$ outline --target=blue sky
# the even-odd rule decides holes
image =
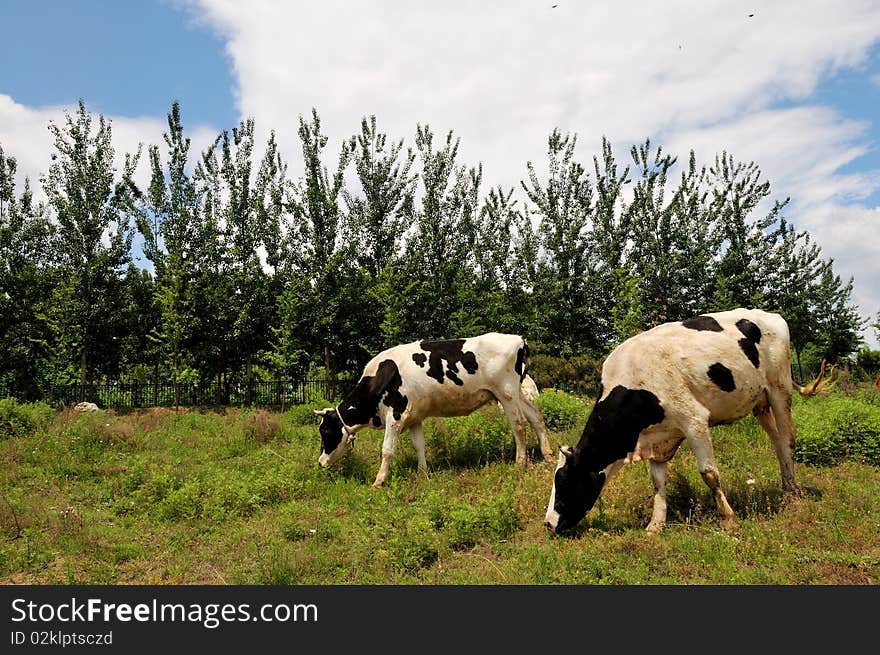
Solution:
[[[83,98],[95,111],[124,116],[162,116],[176,97],[193,119],[219,126],[230,126],[237,120],[233,91],[234,81],[222,39],[204,25],[199,26],[188,8],[166,1],[128,2],[89,0],[39,2],[24,0],[3,0],[0,10],[0,21],[4,26],[0,43],[0,91],[29,106],[72,104]]]
[[[855,277],[854,298],[865,318],[876,316],[880,305],[880,40],[880,3],[862,0],[751,0],[747,6],[722,0],[645,0],[542,3],[532,0],[436,1],[258,0],[143,0],[136,2],[2,0],[0,10],[0,144],[19,159],[21,173],[36,180],[45,169],[51,149],[45,125],[79,100],[112,119],[118,152],[135,150],[139,142],[160,143],[171,101],[181,100],[184,123],[196,153],[244,116],[255,116],[260,139],[272,128],[294,176],[300,175],[296,118],[318,108],[333,154],[367,114],[376,113],[380,129],[412,146],[416,123],[429,123],[440,135],[452,128],[461,139],[460,156],[469,163],[483,162],[485,184],[519,188],[528,159],[542,165],[548,132],[555,127],[579,134],[578,155],[588,163],[606,135],[621,159],[647,137],[684,161],[690,148],[704,164],[724,149],[740,160],[754,160],[773,185],[773,198],[792,197],[785,217],[812,234],[844,278]]]

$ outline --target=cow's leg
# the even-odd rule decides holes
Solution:
[[[386,421],[385,436],[383,441],[380,467],[372,487],[375,489],[380,487],[387,478],[389,472],[390,464],[395,452],[400,431],[399,424],[391,420]]]
[[[418,422],[409,428],[411,441],[416,451],[418,458],[418,467],[420,472],[427,473],[427,466],[425,454],[425,449],[424,432],[422,423]]]
[[[714,454],[708,423],[692,426],[686,435],[688,442],[696,457],[700,473],[705,483],[714,493],[717,509],[722,527],[728,530],[735,528],[734,514],[721,488],[719,472],[715,463]]]
[[[796,431],[791,414],[791,393],[787,394],[778,390],[771,389],[768,393],[772,415],[768,411],[765,419],[756,413],[757,418],[770,437],[779,463],[782,482],[783,493],[797,493],[797,486],[795,482],[793,454],[794,450]]]
[[[528,461],[528,456],[526,448],[526,429],[527,419],[518,402],[513,398],[501,398],[502,407],[508,420],[514,435],[516,446],[516,458],[515,460],[517,464],[526,464]]]
[[[537,436],[539,441],[542,453],[546,461],[552,463],[556,462],[555,454],[550,444],[547,429],[540,411],[528,398],[521,396],[520,400],[522,410]]]
[[[664,528],[666,523],[667,509],[666,490],[667,470],[668,466],[667,462],[662,462],[654,460],[650,460],[650,470],[651,476],[655,489],[655,494],[653,500],[653,505],[652,518],[646,529],[650,533],[658,533]]]

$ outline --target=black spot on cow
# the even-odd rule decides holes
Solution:
[[[420,347],[429,353],[427,375],[442,384],[445,376],[458,385],[463,385],[463,381],[458,377],[460,364],[468,374],[473,374],[479,369],[475,354],[470,351],[463,351],[464,339],[429,341],[420,342]],[[444,371],[444,361],[447,363]]]
[[[319,431],[321,438],[321,443],[322,453],[330,454],[337,448],[342,439],[343,433],[343,425],[337,413],[333,412],[322,416]]]
[[[712,317],[704,315],[701,315],[684,320],[682,324],[685,328],[701,331],[708,331],[719,332],[723,331],[723,327],[719,324],[717,320]]]
[[[760,343],[762,335],[760,328],[754,323],[746,319],[741,319],[735,324],[744,337],[738,341],[740,347],[755,368],[759,368],[760,359],[756,344]]]
[[[379,416],[375,416],[372,418],[372,422],[373,426],[377,428],[381,426],[382,422],[380,417]]]
[[[459,386],[463,386],[464,382],[459,378],[453,370],[449,369],[446,372],[446,377],[452,381],[455,384]]]
[[[577,447],[583,461],[587,463],[588,470],[600,471],[613,462],[623,458],[629,453],[634,451],[640,433],[648,427],[663,421],[665,413],[657,396],[649,391],[641,389],[630,389],[619,385],[614,387],[605,399],[600,401],[594,406]]]
[[[374,376],[363,376],[355,387],[348,395],[339,406],[338,411],[346,425],[350,426],[367,425],[379,412],[379,402],[393,409],[394,419],[399,420],[408,403],[408,398],[400,393],[402,381],[397,365],[392,359],[381,361]]]
[[[732,372],[727,367],[720,363],[713,363],[708,369],[707,374],[710,380],[723,391],[728,392],[734,391],[736,387]]]
[[[424,353],[414,353],[412,356],[413,361],[421,368],[424,368],[426,362],[428,358]]]
[[[518,349],[515,365],[515,371],[520,377],[520,381],[522,382],[527,372],[529,358],[530,354],[528,345],[524,342],[522,347]]]
[[[665,413],[656,395],[649,391],[641,389],[630,389],[619,385],[614,387],[605,399],[596,403],[588,419],[582,435],[574,452],[557,472],[554,480],[556,492],[554,506],[560,517],[556,528],[557,532],[564,532],[575,527],[592,507],[600,494],[605,481],[604,469],[613,462],[621,459],[635,450],[639,435],[643,430],[664,420]]]
[[[756,343],[760,343],[762,336],[762,332],[758,325],[746,319],[741,319],[736,322],[736,326],[743,335],[750,340]]]

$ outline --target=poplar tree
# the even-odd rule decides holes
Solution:
[[[42,182],[57,224],[57,257],[59,265],[59,284],[56,288],[53,317],[58,327],[61,351],[67,360],[64,364],[78,366],[80,384],[91,384],[100,368],[105,368],[118,357],[122,296],[122,276],[129,261],[133,234],[132,219],[137,213],[135,204],[140,194],[132,179],[141,152],[126,155],[119,176],[114,165],[111,123],[101,115],[93,133],[93,119],[81,99],[74,117],[65,111],[64,125],[49,124],[55,145],[50,166]]]
[[[340,367],[355,359],[363,357],[356,339],[362,296],[359,291],[363,282],[354,273],[352,249],[344,247],[340,236],[342,212],[339,202],[344,182],[344,173],[351,159],[351,141],[343,142],[335,171],[331,175],[322,158],[329,139],[322,133],[320,117],[314,108],[309,122],[300,115],[298,134],[300,138],[304,165],[304,174],[295,187],[291,196],[291,222],[288,227],[286,243],[292,274],[281,301],[280,320],[291,356],[302,350],[312,353],[321,361],[335,391],[335,379]]]
[[[26,178],[22,193],[17,196],[15,187],[16,161],[14,157],[7,156],[0,145],[0,385],[12,387],[23,401],[38,396],[38,389],[46,372],[50,351],[51,329],[47,316],[54,280],[50,257],[53,228],[42,206],[34,204],[29,182]]]
[[[548,179],[543,183],[531,161],[527,162],[529,182],[522,181],[521,185],[532,204],[529,211],[538,217],[537,229],[539,253],[534,292],[541,301],[541,323],[535,339],[549,346],[552,354],[567,356],[586,351],[602,351],[605,345],[596,327],[600,320],[601,291],[592,285],[597,262],[591,259],[591,235],[594,213],[593,202],[594,198],[593,187],[582,164],[574,159],[577,137],[554,129],[548,139]]]
[[[396,291],[402,275],[400,268],[403,242],[413,220],[413,205],[418,176],[412,169],[416,157],[411,149],[403,150],[403,140],[389,143],[386,135],[378,130],[376,116],[362,119],[360,133],[350,138],[349,145],[358,188],[357,192],[342,187],[340,191],[346,208],[341,232],[344,246],[350,247],[353,260],[360,267],[364,280],[364,294],[374,309],[364,312],[361,336],[362,343],[369,351],[376,351],[387,345],[383,337],[381,326],[388,309],[388,300]]]
[[[145,343],[144,347],[153,352],[153,380],[158,384],[160,351],[171,373],[171,378],[176,390],[184,360],[183,346],[187,328],[193,321],[192,306],[188,298],[194,252],[199,247],[194,238],[199,208],[199,196],[194,182],[187,170],[190,139],[184,136],[179,104],[176,100],[167,116],[168,130],[163,136],[167,149],[167,163],[163,165],[158,145],[151,146],[148,152],[151,170],[151,181],[148,189],[145,209],[138,218],[138,227],[144,238],[143,251],[148,260],[152,262],[155,274],[155,299],[160,315],[152,331],[150,345]]]
[[[383,327],[386,341],[399,343],[417,338],[449,338],[472,327],[462,323],[460,285],[469,282],[468,276],[472,266],[468,244],[473,241],[475,215],[479,211],[478,196],[482,175],[481,167],[469,169],[457,161],[460,140],[450,130],[438,148],[434,142],[434,134],[429,125],[416,125],[416,146],[420,166],[421,198],[414,212],[414,230],[407,240],[404,268],[407,280],[396,293],[391,293]]]

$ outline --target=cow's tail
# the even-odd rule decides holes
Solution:
[[[824,358],[821,363],[819,374],[815,379],[805,386],[794,384],[795,389],[803,396],[814,396],[828,393],[837,383],[837,379],[834,375],[835,365],[828,365]]]
[[[520,375],[520,383],[524,380],[529,371],[531,362],[530,351],[528,344],[525,338],[522,339],[522,344],[517,355],[517,371]]]

